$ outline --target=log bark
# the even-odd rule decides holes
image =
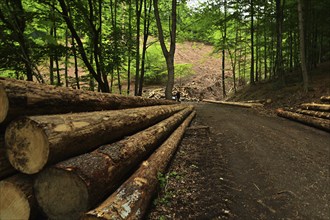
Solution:
[[[269,104],[273,101],[270,99],[262,99],[260,100],[251,100],[241,101],[244,103],[255,103],[266,104],[264,103]]]
[[[9,107],[9,101],[5,91],[5,88],[0,83],[0,107],[1,105],[0,112],[0,123],[4,121],[7,116],[8,111]]]
[[[33,219],[38,213],[37,203],[33,193],[33,188],[32,186],[33,182],[33,178],[34,177],[22,174],[18,174],[4,180],[0,181],[0,219]]]
[[[326,111],[330,111],[330,104],[326,104],[310,103],[303,103],[305,104],[301,104],[301,108],[308,110]]]
[[[139,169],[108,198],[101,205],[85,214],[82,218],[86,220],[93,219],[143,219],[149,204],[157,188],[158,183],[158,179],[157,177],[159,173],[164,173],[168,164],[175,152],[182,138],[186,128],[188,126],[195,115],[194,111],[180,126],[147,160],[143,162]]]
[[[192,107],[189,107],[145,130],[112,144],[105,145],[90,153],[86,154],[61,162],[50,168],[42,172],[38,177],[34,186],[37,199],[40,205],[50,218],[63,219],[78,219],[80,212],[86,211],[99,203],[118,187],[129,173],[145,159],[151,154],[153,150],[173,132],[187,116],[192,111]]]
[[[277,109],[276,111],[278,116],[279,116],[293,120],[311,126],[327,131],[330,131],[330,120],[326,119],[323,119],[301,114],[283,110],[284,109]]]
[[[56,114],[76,112],[96,111],[105,110],[110,110],[141,107],[146,106],[160,105],[175,104],[175,102],[167,100],[151,99],[139,97],[133,97],[94,92],[91,91],[77,90],[64,87],[58,87],[31,82],[9,79],[0,77],[0,85],[3,85],[0,89],[0,104],[4,107],[0,109],[0,123],[8,124],[13,119],[23,115],[41,115]]]
[[[326,119],[330,119],[330,113],[328,112],[318,111],[308,110],[298,109],[297,108],[296,113],[312,116]]]
[[[24,173],[29,174],[37,173],[47,164],[51,164],[92,150],[103,144],[111,142],[124,136],[129,135],[144,129],[164,119],[185,108],[185,105],[167,105],[163,106],[155,106],[122,110],[105,111],[57,115],[39,116],[27,116],[19,120],[13,122],[6,128],[5,139],[8,158],[14,168]]]
[[[322,96],[320,99],[321,101],[326,103],[330,103],[330,96]]]
[[[7,177],[16,173],[17,172],[12,166],[9,161],[7,157],[7,154],[5,148],[5,143],[3,138],[1,134],[0,139],[0,180],[1,180]]]
[[[250,108],[259,107],[263,107],[263,104],[257,103],[251,103],[235,102],[221,101],[217,101],[213,100],[203,99],[204,102],[219,104],[229,105],[243,107]]]

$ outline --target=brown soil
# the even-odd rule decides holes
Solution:
[[[253,86],[248,86],[233,94],[227,99],[236,101],[262,99],[271,99],[272,102],[259,109],[246,109],[213,104],[196,103],[197,115],[192,127],[204,125],[211,129],[189,129],[186,134],[178,151],[165,177],[160,179],[163,185],[148,215],[148,220],[163,219],[330,219],[330,179],[329,175],[330,147],[330,137],[329,133],[278,117],[274,114],[274,110],[279,107],[292,107],[308,102],[318,102],[321,95],[330,95],[330,61],[319,65],[312,73],[310,88],[307,93],[303,91],[299,71],[288,73],[285,87],[277,82],[261,82]],[[192,50],[197,46],[192,43],[181,46],[186,48],[178,48],[178,55],[180,62],[193,63],[196,75],[183,80],[183,87],[193,88],[191,95],[197,98],[222,99],[220,79],[221,63],[219,58],[204,66],[202,56],[207,56],[212,52],[211,48],[201,46],[200,51]],[[232,91],[229,77],[227,89]],[[193,51],[189,56],[186,50]]]
[[[148,216],[148,220],[155,219],[330,219],[329,195],[330,189],[329,179],[330,139],[329,133],[281,118],[259,114],[256,110],[212,104],[196,104],[197,116],[192,126],[205,125],[211,129],[191,129],[187,131],[184,139],[168,171],[167,176],[166,186],[162,188]]]
[[[184,95],[183,98],[189,101],[201,100],[205,98],[222,99],[221,71],[222,60],[218,53],[214,53],[214,47],[206,44],[194,42],[183,42],[176,45],[175,64],[192,64],[192,68],[193,74],[187,77],[176,77],[173,94],[179,91]],[[231,67],[228,61],[226,64],[226,91],[228,92],[232,89],[231,70],[230,72]],[[159,93],[158,97],[164,97],[164,87],[160,91],[160,86],[147,86],[145,89],[146,97],[155,90]]]

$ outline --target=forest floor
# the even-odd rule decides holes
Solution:
[[[313,71],[309,90],[306,94],[302,88],[301,80],[298,72],[291,72],[287,78],[286,87],[274,82],[260,82],[254,86],[248,86],[240,90],[236,94],[230,93],[229,100],[237,101],[259,99],[271,99],[272,102],[259,109],[248,109],[198,102],[194,102],[197,112],[197,116],[188,130],[166,174],[160,179],[164,186],[155,199],[148,215],[148,220],[163,219],[330,219],[330,175],[329,171],[330,151],[330,135],[326,132],[278,117],[274,114],[274,110],[279,107],[293,107],[306,102],[318,102],[321,95],[330,95],[330,61],[319,65],[317,69]],[[200,52],[194,51],[193,58],[179,56],[182,62],[193,60],[197,74],[186,79],[176,82],[176,86],[193,88],[197,99],[207,98],[219,100],[223,99],[221,93],[221,84],[216,82],[221,73],[214,64],[204,66],[202,57],[212,52],[204,48]],[[228,75],[228,87],[232,86]],[[214,61],[218,62],[219,70],[221,63],[219,59]],[[205,84],[203,78],[208,79]]]
[[[160,191],[158,196],[155,200],[148,216],[148,220],[163,219],[330,219],[330,181],[329,177],[330,143],[330,137],[329,133],[281,118],[262,114],[255,110],[214,104],[196,103],[197,115],[190,129],[188,129],[176,155],[166,175],[162,179],[164,186]],[[209,129],[200,129],[200,125],[208,126]]]

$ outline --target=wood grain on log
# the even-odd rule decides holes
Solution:
[[[312,116],[326,119],[330,119],[330,112],[317,111],[309,110],[298,109],[297,108],[296,113],[307,115],[308,115]]]
[[[263,107],[263,104],[257,103],[252,103],[236,102],[220,101],[211,100],[205,99],[202,100],[205,102],[214,103],[216,104],[220,104],[236,106],[250,108],[259,107]]]
[[[310,116],[297,113],[283,110],[284,109],[277,109],[276,111],[278,116],[284,117],[292,120],[300,122],[304,124],[312,126],[323,130],[330,131],[330,120],[326,119],[318,118]]]
[[[151,99],[139,97],[133,97],[103,93],[72,89],[63,87],[58,87],[42,84],[5,78],[0,77],[0,104],[3,108],[0,109],[0,123],[6,119],[5,125],[6,124],[18,116],[27,115],[42,115],[78,112],[108,110],[121,109],[157,105],[161,105],[174,104],[175,102],[167,100]]]
[[[163,141],[173,132],[187,116],[191,112],[193,107],[187,107],[187,108],[162,121],[157,124],[131,136],[112,144],[105,145],[90,153],[84,154],[59,163],[45,170],[39,174],[34,186],[37,199],[44,212],[48,214],[50,218],[65,219],[74,219],[78,218],[80,212],[85,211],[101,202],[107,196],[116,189],[127,175],[151,153]],[[58,201],[62,201],[60,205]]]
[[[326,104],[310,103],[303,103],[305,104],[301,104],[301,106],[303,109],[310,110],[325,111],[330,111],[330,104]]]
[[[36,213],[36,202],[35,198],[33,194],[33,189],[32,185],[33,180],[31,176],[26,175],[22,174],[18,174],[1,181],[0,182],[0,219],[28,219]]]
[[[164,105],[162,106],[155,106],[139,108],[120,110],[80,113],[58,115],[36,116],[27,116],[19,120],[12,122],[6,129],[5,137],[8,159],[14,168],[24,173],[31,174],[39,172],[45,165],[60,161],[73,156],[88,152],[103,144],[108,143],[124,136],[132,134],[150,126],[164,119],[185,108],[185,105]]]
[[[323,102],[330,103],[330,96],[323,96],[319,99]]]
[[[124,183],[107,199],[99,206],[95,209],[88,212],[81,218],[86,220],[91,219],[143,219],[152,198],[157,188],[158,182],[157,177],[159,173],[164,173],[168,164],[175,152],[183,136],[185,129],[189,125],[195,114],[194,111],[167,140],[158,148],[156,152],[152,154],[128,180]]]

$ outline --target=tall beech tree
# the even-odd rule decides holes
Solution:
[[[19,47],[17,51],[18,61],[24,65],[26,75],[28,81],[33,81],[33,76],[35,76],[39,81],[43,82],[43,79],[35,63],[31,56],[31,49],[30,44],[29,40],[26,35],[25,30],[26,32],[26,22],[28,18],[28,14],[25,11],[23,7],[22,0],[12,0],[14,1],[4,0],[6,1],[1,1],[0,6],[0,20],[4,25],[5,28],[10,31],[10,38],[12,38],[14,42],[10,45],[15,48],[15,43],[18,43]],[[6,36],[9,33],[3,32]]]
[[[139,86],[140,62],[140,32],[141,16],[142,10],[143,0],[136,0],[135,10],[136,18],[136,62],[135,69],[136,67],[135,74],[135,85],[134,94],[137,95],[139,94]]]
[[[154,0],[148,0],[150,1],[145,0],[143,1],[144,7],[144,13],[143,32],[143,44],[142,48],[141,67],[141,72],[139,82],[138,95],[141,96],[142,96],[143,87],[145,70],[145,64],[147,48],[148,37],[149,37],[150,21],[152,2]],[[149,5],[146,3],[149,2]]]
[[[283,32],[283,13],[285,2],[285,0],[276,0],[276,34],[277,38],[276,45],[276,58],[275,69],[279,78],[283,85],[285,82],[284,72],[283,65],[283,57],[282,50]]]
[[[251,40],[250,44],[251,51],[250,74],[250,84],[255,84],[255,72],[254,65],[255,67],[254,54],[254,10],[254,0],[250,0],[250,34]]]
[[[154,13],[155,15],[158,32],[158,36],[164,57],[165,57],[167,68],[167,82],[165,91],[165,95],[166,99],[172,99],[172,92],[174,85],[174,58],[176,46],[176,31],[177,25],[176,27],[177,19],[177,2],[176,0],[172,0],[172,5],[170,23],[170,48],[169,50],[167,49],[164,37],[164,33],[161,21],[158,5],[158,0],[154,0]]]
[[[58,0],[61,8],[62,9],[57,11],[59,11],[71,32],[72,35],[78,45],[78,49],[80,53],[82,59],[86,66],[89,71],[93,76],[98,83],[99,87],[102,92],[109,92],[110,90],[106,73],[102,71],[100,64],[100,60],[101,52],[99,48],[100,42],[100,38],[99,34],[100,30],[96,25],[94,21],[86,17],[86,22],[90,28],[90,32],[92,36],[94,49],[94,58],[96,69],[92,66],[87,56],[86,49],[74,25],[73,19],[69,16],[68,9],[68,4],[63,0]],[[93,7],[92,0],[88,0],[88,8],[82,7],[84,6],[79,7],[81,13],[83,14],[87,12],[93,13],[94,8]]]
[[[223,45],[222,46],[222,93],[224,98],[226,97],[225,80],[225,59],[226,55],[225,53],[226,49],[227,31],[227,0],[225,0],[223,1],[224,7],[224,21],[223,25],[222,40]]]
[[[307,91],[309,82],[307,69],[306,64],[305,46],[304,21],[304,17],[302,7],[302,1],[300,0],[298,0],[298,8],[299,26],[300,44],[300,51],[301,63],[302,75],[304,84],[304,88],[306,92]]]

